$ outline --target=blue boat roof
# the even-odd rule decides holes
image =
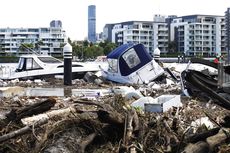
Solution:
[[[128,44],[124,44],[118,47],[111,52],[107,55],[107,58],[118,59],[120,55],[121,55],[128,49],[134,46],[136,44],[132,43],[126,43]]]

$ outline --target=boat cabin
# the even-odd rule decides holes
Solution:
[[[25,55],[20,57],[19,62],[17,67],[16,72],[20,72],[24,71],[35,70],[44,69],[44,67],[46,64],[57,63],[55,64],[61,63],[63,62],[51,56],[45,56],[29,55]]]
[[[158,76],[162,74],[164,70],[157,64],[151,56],[146,50],[143,44],[139,44],[129,43],[120,46],[111,52],[107,57],[109,67],[106,74],[107,79],[117,82],[124,83],[142,83],[150,81],[154,79]]]

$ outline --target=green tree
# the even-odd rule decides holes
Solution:
[[[60,43],[60,48],[63,48],[66,44],[67,43]]]
[[[106,40],[106,41],[98,43],[100,44],[98,45],[104,49],[103,53],[104,51],[104,55],[106,55],[111,52],[111,51],[117,47],[118,46],[114,43],[110,42]]]
[[[98,56],[104,55],[103,50],[103,48],[99,46],[93,45],[94,46],[87,47],[85,50],[84,55],[84,59],[88,59],[89,58],[93,59],[97,57]]]
[[[68,40],[67,40],[69,44],[72,44],[72,42],[70,38],[68,36]]]
[[[98,45],[103,48],[105,48],[105,46],[109,43],[106,39],[105,41],[101,41]]]
[[[95,59],[97,56],[101,56],[104,55],[103,48],[99,46],[95,46],[94,57]]]
[[[83,43],[83,47],[88,47],[89,46],[89,42],[86,40],[84,40]]]
[[[117,46],[115,43],[108,43],[104,48],[104,55],[108,55],[111,51],[115,49]]]
[[[38,53],[38,50],[40,54],[41,52],[41,51],[40,47],[45,44],[42,42],[44,41],[40,40],[38,41],[34,44],[34,48]]]
[[[29,52],[31,51],[29,50],[34,48],[34,44],[30,43],[22,43],[19,47],[19,51],[24,52]]]
[[[83,57],[82,56],[83,51],[83,47],[81,45],[73,44],[72,47],[73,55],[78,57],[79,58]]]

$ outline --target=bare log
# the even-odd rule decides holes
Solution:
[[[225,129],[220,129],[218,133],[217,134],[207,138],[206,141],[200,141],[194,144],[190,144],[185,148],[184,153],[200,153],[213,152],[214,149],[218,146],[222,144],[228,140],[229,142],[229,133],[228,135],[229,130]]]
[[[186,137],[186,142],[191,143],[195,143],[199,141],[202,141],[207,140],[205,139],[216,134],[219,132],[220,128],[216,128],[200,133],[193,134],[193,135],[187,138]]]
[[[189,144],[185,149],[183,152],[184,153],[208,153],[209,151],[209,146],[206,142],[202,141],[200,141],[194,144]]]
[[[39,114],[45,112],[49,110],[55,105],[56,101],[55,99],[51,98],[48,99],[44,101],[33,104],[26,107],[20,110],[13,110],[8,114],[6,115],[8,120],[12,121],[16,120],[17,121],[25,117],[26,117]]]
[[[56,116],[63,116],[61,117],[69,115],[71,113],[73,113],[77,111],[74,107],[68,107],[68,108],[56,110],[51,111],[44,114],[40,114],[35,116],[29,117],[22,119],[21,120],[24,125],[32,125],[40,120],[47,120],[47,121],[51,118],[55,117]]]
[[[103,123],[108,123],[116,126],[120,126],[122,127],[124,123],[124,117],[119,113],[114,110],[115,111],[106,111],[102,109],[101,109],[97,111],[98,119]]]
[[[125,141],[124,139],[125,145],[129,145],[133,132],[133,125],[132,127],[134,113],[132,109],[131,112],[128,113],[127,119],[126,134]]]
[[[30,131],[32,127],[33,126],[33,127],[37,127],[46,123],[47,123],[47,120],[39,120],[39,121],[34,124],[35,125],[28,125],[20,129],[9,133],[2,136],[0,136],[0,143],[1,143],[12,138],[14,138],[18,136],[22,135]]]
[[[134,132],[141,130],[140,129],[140,123],[139,118],[135,110],[134,109],[133,120],[133,124],[134,130],[133,128]]]
[[[80,152],[84,153],[87,146],[93,141],[97,134],[95,133],[93,133],[91,134],[82,140],[81,145],[80,143],[80,147],[81,151]]]
[[[179,140],[177,134],[171,129],[169,125],[165,119],[162,120],[164,126],[168,133],[169,132],[170,133],[172,138],[174,139],[176,143],[179,143]]]
[[[206,140],[210,147],[210,150],[213,151],[215,147],[216,147],[221,144],[222,144],[227,140],[230,138],[229,131],[230,130],[225,129],[221,129],[218,134],[215,135],[207,138],[207,140]]]
[[[90,101],[86,100],[88,101],[82,100],[78,100],[74,101],[74,103],[79,104],[90,105],[94,105],[100,108],[104,108],[103,107],[101,104]]]
[[[129,152],[135,152],[135,148],[131,145],[133,145],[132,143],[132,139],[135,138],[135,134],[139,131],[139,119],[137,114],[135,110],[136,109],[132,109],[128,112],[127,117],[125,124],[124,132],[123,145],[122,149],[126,150],[127,152],[129,149]]]
[[[176,117],[174,117],[172,122],[172,126],[171,129],[176,133],[177,133],[178,127],[178,118]]]

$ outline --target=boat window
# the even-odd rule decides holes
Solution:
[[[41,67],[31,58],[27,58],[26,61],[26,70],[39,69],[41,69]]]
[[[26,63],[26,69],[29,70],[27,69],[32,69],[32,58],[27,58]]]
[[[19,60],[19,64],[18,65],[17,70],[22,70],[23,69],[23,65],[25,60],[24,58],[20,58]]]
[[[139,63],[140,65],[140,60],[135,50],[133,49],[135,48],[131,48],[131,49],[127,51],[127,52],[122,55],[122,57],[125,61],[129,67],[130,68],[132,68],[138,65]]]
[[[117,73],[118,72],[117,65],[117,59],[108,59],[109,68],[108,71],[113,73]]]
[[[60,63],[62,62],[58,59],[51,57],[38,57],[38,59],[45,63]]]
[[[32,68],[35,69],[40,69],[41,68],[39,64],[34,60],[33,61]]]

